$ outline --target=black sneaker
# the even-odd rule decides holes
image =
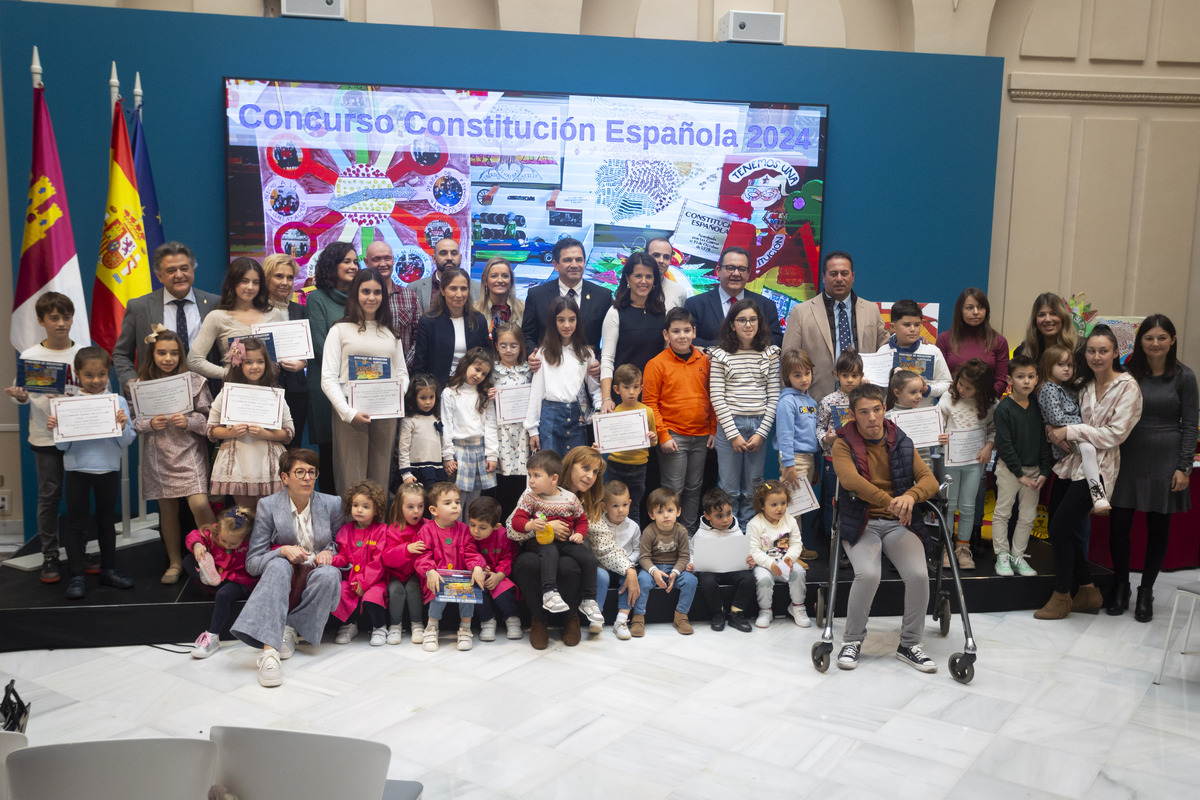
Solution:
[[[713,631],[723,631],[726,626],[726,619],[724,613],[719,612],[714,614],[710,622],[710,626]]]
[[[123,576],[116,572],[114,568],[100,573],[99,578],[99,584],[121,589],[128,589],[133,588],[134,584],[133,580]]]
[[[85,552],[83,559],[84,563],[84,575],[96,575],[100,574],[101,570],[98,558],[96,554],[88,553]]]
[[[61,578],[60,562],[56,556],[45,556],[43,564],[40,573],[40,580],[42,583],[51,584],[59,582]]]
[[[85,578],[82,576],[77,575],[70,578],[67,583],[65,595],[67,600],[78,600],[84,597],[86,590]]]
[[[753,628],[752,622],[744,617],[741,613],[735,611],[731,613],[728,619],[728,624],[735,629],[744,632],[752,632]]]
[[[937,671],[937,664],[925,654],[919,645],[915,645],[911,647],[907,647],[900,645],[897,650],[896,657],[919,671],[927,673],[933,673]]]
[[[844,642],[837,658],[837,665],[839,669],[848,670],[852,670],[856,668],[858,664],[859,655],[862,644],[862,641],[852,641],[848,642]]]

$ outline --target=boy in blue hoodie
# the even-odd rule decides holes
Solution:
[[[95,498],[95,517],[101,558],[99,584],[122,589],[133,588],[133,581],[119,574],[115,568],[115,506],[120,495],[119,474],[121,455],[135,437],[126,400],[117,394],[113,399],[116,406],[115,421],[116,434],[107,438],[55,442],[57,447],[64,452],[64,493],[67,509],[64,543],[67,550],[70,575],[66,589],[66,599],[80,599],[85,595],[84,562],[87,523],[93,494]],[[84,347],[77,351],[74,361],[74,372],[79,384],[81,396],[109,394],[109,373],[112,363],[109,354],[99,347]],[[49,431],[57,429],[57,418],[52,411],[45,424]]]
[[[799,485],[801,476],[806,477],[811,487],[817,488],[816,458],[822,449],[817,433],[817,404],[808,393],[813,377],[813,362],[804,350],[788,349],[781,356],[781,373],[785,386],[780,395],[776,410],[775,443],[780,456],[781,480],[792,489]],[[817,555],[812,546],[816,544],[818,512],[814,510],[801,517],[799,521],[804,548],[801,553],[801,559],[815,559]]]

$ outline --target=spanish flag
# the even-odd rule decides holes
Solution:
[[[129,138],[121,103],[119,99],[114,108],[110,155],[109,187],[104,226],[92,297],[91,334],[96,344],[111,352],[118,338],[128,301],[151,292],[151,265],[147,254],[141,207]]]

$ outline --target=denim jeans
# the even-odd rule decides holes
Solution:
[[[561,457],[565,457],[568,451],[574,447],[586,444],[586,426],[583,420],[583,412],[578,402],[566,403],[543,400],[540,415],[538,433],[541,449],[554,451]]]
[[[601,607],[603,609],[612,578],[614,574],[623,585],[625,579],[625,575],[617,575],[600,566],[597,571],[597,600]],[[631,606],[628,599],[628,592],[621,590],[618,594],[618,611],[626,611],[630,610]]]
[[[674,587],[679,593],[676,609],[679,613],[687,614],[691,607],[698,584],[694,574],[686,571],[681,573],[676,577]],[[638,580],[641,592],[633,608],[633,614],[645,614],[647,604],[650,591],[658,588],[651,573],[644,570],[638,570]],[[663,573],[664,580],[670,581],[669,575],[674,566],[673,564],[655,564]]]
[[[673,453],[660,449],[659,457],[661,485],[681,495],[681,522],[690,534],[696,531],[699,521],[699,505],[707,451],[707,436],[692,436],[669,432],[672,440],[677,444],[678,451]]]
[[[448,602],[434,599],[429,605],[428,616],[431,621],[440,621]],[[470,620],[474,612],[474,604],[468,603],[457,603],[459,616],[462,621]]]
[[[718,459],[720,475],[719,486],[732,498],[734,515],[744,531],[755,514],[752,502],[754,487],[763,481],[766,455],[768,448],[765,440],[756,452],[736,452],[726,435],[723,428],[718,426],[715,445]],[[762,415],[749,416],[733,415],[733,421],[740,435],[747,441],[756,433],[763,419]]]

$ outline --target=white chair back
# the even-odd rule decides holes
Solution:
[[[7,760],[10,800],[63,800],[67,798],[86,798],[90,800],[195,800],[206,797],[211,786],[217,748],[211,741],[200,739],[165,739],[131,739],[70,743],[25,748],[12,753]]]
[[[216,782],[240,798],[255,800],[295,800],[299,798],[345,798],[349,800],[378,800],[382,799],[391,757],[390,748],[380,743],[340,736],[270,729],[215,726],[210,731],[210,738],[218,746]]]
[[[9,800],[9,796],[6,765],[7,758],[10,753],[28,746],[28,739],[23,733],[0,731],[0,800]]]

